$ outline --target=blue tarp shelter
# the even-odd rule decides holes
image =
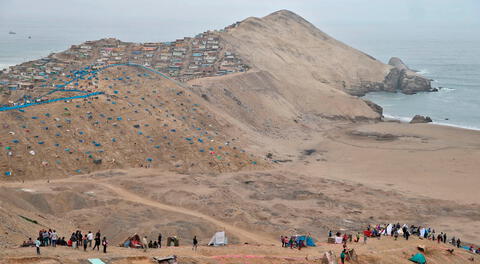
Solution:
[[[411,261],[415,263],[421,264],[425,264],[426,262],[425,256],[423,254],[419,253],[416,254],[409,259]]]
[[[316,245],[311,237],[307,236],[299,236],[296,238],[297,244],[300,241],[305,241],[305,243],[304,244],[309,247],[315,247]]]

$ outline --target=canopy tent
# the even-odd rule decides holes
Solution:
[[[210,246],[223,246],[228,244],[228,239],[224,231],[220,231],[222,232],[216,232],[208,244]]]
[[[342,244],[343,242],[343,237],[339,236],[336,236],[335,239],[335,244]]]
[[[135,234],[130,237],[129,237],[119,246],[122,246],[128,248],[143,248],[145,245],[141,241],[141,239],[139,235],[137,234]]]
[[[415,263],[421,264],[425,264],[426,262],[425,256],[423,254],[419,253],[416,254],[409,259],[411,261]]]
[[[297,243],[301,241],[305,241],[304,245],[311,247],[315,247],[316,245],[313,240],[310,236],[297,236]]]

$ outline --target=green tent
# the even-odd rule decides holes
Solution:
[[[425,264],[426,262],[425,256],[423,254],[419,253],[416,254],[409,259],[411,261],[415,263],[421,264]]]

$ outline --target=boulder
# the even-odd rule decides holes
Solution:
[[[431,86],[431,80],[420,75],[409,68],[398,58],[395,57],[390,59],[389,65],[392,66],[390,70],[384,78],[382,82],[373,82],[364,80],[359,84],[346,89],[349,94],[357,96],[362,96],[369,92],[385,91],[388,92],[401,92],[405,94],[414,94],[418,92],[425,92],[436,91]]]
[[[432,91],[431,80],[422,76],[418,74],[414,71],[409,68],[401,59],[394,57],[389,60],[389,65],[393,66],[389,73],[385,78],[384,82],[386,91],[399,91],[406,94],[414,94],[418,92],[423,92]]]
[[[399,81],[399,85],[398,90],[399,90],[406,94],[414,94],[418,92],[428,92],[432,90],[431,83],[430,79],[428,79],[415,73],[416,72],[408,71],[402,71],[402,75]]]
[[[428,123],[432,122],[432,119],[430,117],[426,116],[419,115],[415,115],[410,122],[410,123],[414,124],[412,123]]]

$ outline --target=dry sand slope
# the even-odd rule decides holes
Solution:
[[[252,68],[245,73],[193,80],[182,86],[155,76],[145,76],[141,69],[113,68],[102,73],[99,89],[109,94],[93,100],[62,102],[40,106],[23,112],[0,113],[2,147],[12,147],[13,155],[0,151],[0,170],[16,169],[14,175],[1,183],[0,202],[0,246],[12,247],[35,235],[39,228],[56,228],[64,237],[76,229],[95,231],[100,228],[115,246],[134,232],[154,239],[160,231],[165,236],[177,235],[184,246],[196,234],[204,245],[215,231],[226,230],[232,243],[238,245],[248,242],[251,246],[207,250],[204,256],[193,256],[188,250],[180,249],[177,253],[193,263],[220,263],[210,255],[257,253],[277,258],[285,254],[270,246],[281,235],[310,233],[323,242],[328,230],[357,231],[369,224],[397,222],[430,226],[466,241],[480,243],[479,165],[480,149],[480,132],[420,124],[415,125],[379,122],[380,115],[360,99],[345,93],[363,81],[377,82],[383,80],[391,67],[335,40],[291,12],[281,11],[261,19],[249,18],[232,30],[220,34],[228,50],[235,50]],[[379,243],[365,249],[363,263],[402,263],[416,245],[406,244],[397,252],[395,243]],[[432,255],[429,263],[463,263],[457,258],[446,257],[440,249]],[[114,249],[116,257],[134,255],[129,251]],[[7,256],[19,256],[27,252],[10,250]],[[276,258],[257,263],[278,263]],[[228,259],[221,263],[233,263],[237,260]],[[124,263],[136,263],[132,260],[120,260]],[[293,252],[292,257],[304,257]],[[257,248],[250,244],[263,244]]]

